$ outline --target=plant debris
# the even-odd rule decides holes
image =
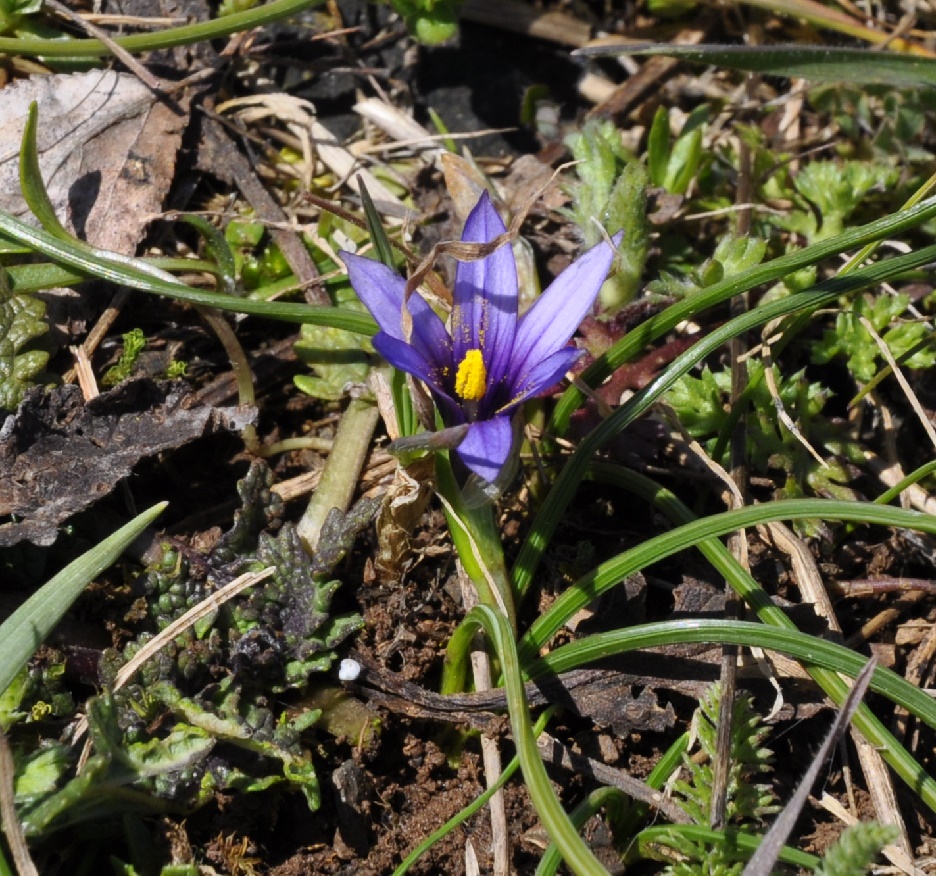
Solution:
[[[0,481],[0,518],[12,515],[17,519],[0,523],[0,546],[10,546],[26,539],[40,546],[54,543],[62,522],[110,493],[141,459],[171,448],[177,448],[214,431],[238,431],[255,420],[256,412],[240,408],[186,407],[192,393],[184,383],[160,382],[144,378],[127,382],[84,403],[78,386],[65,386],[50,390],[37,387],[28,393],[16,413],[8,415],[0,428],[0,469],[6,474]]]

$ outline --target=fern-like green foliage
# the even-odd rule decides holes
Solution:
[[[900,364],[912,369],[931,368],[936,362],[936,346],[931,326],[921,321],[899,321],[909,305],[910,297],[904,294],[892,295],[882,294],[873,299],[863,296],[854,299],[850,307],[837,315],[834,329],[826,331],[821,341],[812,348],[813,363],[824,364],[836,358],[844,357],[849,370],[856,380],[866,383],[873,378],[881,366],[881,353],[871,335],[861,322],[862,317],[867,319],[886,343],[895,359],[900,360],[905,354],[909,354]]]
[[[683,278],[662,270],[660,278],[648,284],[648,291],[675,298],[684,298],[704,288],[741,273],[760,264],[766,252],[767,241],[751,236],[737,237],[726,236],[720,240],[713,255]]]
[[[604,229],[611,234],[624,229],[624,236],[618,250],[613,276],[605,282],[601,291],[601,301],[605,308],[614,309],[630,301],[638,291],[648,252],[649,226],[646,214],[648,171],[623,147],[619,130],[612,123],[591,121],[565,140],[577,162],[578,181],[568,186],[574,200],[566,213],[580,230],[587,246],[593,246],[601,240],[602,230],[593,220],[599,219]]]
[[[756,779],[772,770],[773,753],[763,743],[769,731],[753,708],[749,698],[739,695],[734,702],[732,717],[729,777],[726,813],[728,824],[745,825],[761,821],[778,810],[770,784],[757,784]],[[681,805],[697,824],[707,824],[711,808],[711,792],[714,774],[713,764],[717,756],[716,729],[721,693],[720,684],[713,684],[702,698],[693,720],[699,749],[707,757],[699,764],[687,753],[684,757],[684,766],[689,778],[677,782],[674,789]]]
[[[727,796],[725,841],[713,845],[692,840],[675,830],[654,844],[653,855],[669,862],[665,872],[674,876],[699,876],[706,873],[715,876],[734,876],[742,871],[747,856],[730,839],[738,833],[761,832],[765,818],[778,810],[775,796],[769,784],[758,782],[758,778],[772,770],[773,753],[763,745],[768,731],[746,697],[738,696],[733,706]],[[683,757],[683,776],[674,784],[673,797],[697,825],[707,825],[712,805],[713,765],[717,756],[716,729],[721,689],[716,682],[707,690],[692,720],[699,752],[705,756],[699,763],[688,751]]]
[[[763,362],[748,360],[749,393],[746,426],[747,456],[753,471],[783,477],[775,494],[777,498],[797,498],[816,495],[854,501],[858,495],[850,485],[864,460],[862,446],[849,432],[847,425],[821,414],[832,392],[821,384],[808,381],[804,369],[788,376],[773,371],[780,408],[768,388]],[[727,453],[728,442],[724,440],[730,424],[730,373],[726,370],[713,372],[706,366],[699,377],[683,376],[666,396],[687,432],[714,457],[717,444]],[[819,522],[799,521],[795,528],[804,535],[816,535],[822,530]],[[803,439],[822,457],[822,463],[804,446]],[[719,453],[717,461],[725,464],[725,457]],[[792,423],[798,435],[789,428]]]
[[[778,219],[776,223],[790,231],[803,234],[810,242],[827,239],[843,232],[845,223],[871,191],[876,188],[882,190],[896,182],[897,170],[886,164],[874,164],[862,161],[814,161],[803,167],[794,180],[794,186],[803,206]]]
[[[854,824],[846,829],[837,842],[827,850],[822,862],[815,872],[817,876],[863,876],[879,855],[884,846],[896,840],[899,835],[898,829],[891,825],[883,825],[873,822]]]

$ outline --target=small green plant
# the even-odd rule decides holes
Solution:
[[[936,106],[936,96],[931,88],[899,89],[878,85],[857,86],[838,83],[834,85],[822,85],[814,87],[809,94],[810,103],[819,111],[830,114],[842,134],[840,141],[842,148],[852,153],[870,153],[876,158],[891,161],[896,154],[909,163],[931,162],[932,153],[920,145],[921,135],[932,125]]]
[[[260,0],[223,0],[218,9],[217,16],[220,18],[229,15],[250,10],[257,6]]]
[[[670,134],[670,113],[663,107],[658,108],[649,132],[647,150],[647,164],[651,183],[673,194],[684,195],[707,159],[702,148],[709,108],[703,104],[692,111],[686,119],[680,133],[674,140]]]
[[[921,319],[902,320],[910,302],[910,296],[882,294],[875,297],[859,296],[837,313],[834,328],[826,330],[822,338],[812,349],[812,362],[823,364],[838,358],[844,358],[849,371],[856,380],[863,383],[870,381],[881,368],[882,358],[880,349],[861,320],[866,319],[882,337],[894,358],[907,368],[916,369],[931,368],[936,362],[936,347],[931,326]]]
[[[310,560],[290,523],[282,525],[282,504],[271,490],[271,475],[264,463],[255,463],[238,487],[243,503],[233,525],[204,556],[180,542],[166,542],[134,587],[145,597],[149,624],[121,650],[109,649],[103,655],[100,672],[106,692],[88,701],[87,712],[95,754],[78,777],[68,779],[75,753],[66,746],[20,758],[17,801],[27,834],[38,839],[66,826],[113,814],[116,789],[123,803],[141,812],[189,811],[209,801],[218,790],[257,792],[282,783],[301,792],[312,810],[319,806],[318,782],[311,753],[301,737],[321,716],[317,708],[290,714],[270,695],[305,686],[333,664],[336,646],[363,623],[357,614],[333,614],[330,603],[339,584],[328,574],[377,510],[372,501],[348,515],[332,515],[321,550]],[[242,594],[183,631],[141,666],[134,680],[112,693],[117,672],[158,632],[206,597],[210,589],[240,573],[274,567],[268,582]],[[4,722],[23,721],[26,689],[17,684],[5,706]]]
[[[619,130],[611,123],[590,121],[580,130],[568,136],[566,142],[578,164],[576,168],[578,180],[568,186],[572,199],[572,206],[565,211],[579,229],[587,246],[594,246],[600,241],[603,230],[610,234],[624,230],[623,238],[617,250],[613,275],[601,286],[600,301],[605,310],[614,310],[631,300],[638,292],[648,253],[649,239],[649,225],[646,214],[648,175],[646,168],[623,147]]]
[[[736,237],[726,235],[719,242],[713,254],[700,265],[690,269],[684,277],[662,270],[658,278],[647,285],[648,292],[680,299],[691,295],[706,287],[711,286],[756,266],[762,262],[767,250],[767,242],[754,236]]]
[[[726,838],[731,832],[748,833],[762,831],[765,817],[779,810],[771,785],[757,781],[772,770],[773,753],[762,744],[769,732],[747,697],[738,696],[733,704],[726,809]],[[717,683],[711,686],[700,701],[692,726],[698,745],[699,759],[689,752],[683,753],[683,770],[686,777],[678,779],[673,786],[674,798],[697,825],[708,825],[712,806],[713,764],[718,754],[716,739],[716,725],[721,693]],[[678,876],[696,876],[701,873],[731,876],[742,871],[747,855],[732,844],[729,839],[711,844],[688,838],[675,830],[658,837],[654,856],[669,862],[665,872]]]
[[[373,359],[373,348],[369,339],[360,334],[333,327],[302,325],[299,339],[294,345],[295,352],[299,359],[309,367],[312,373],[293,377],[295,385],[306,394],[325,400],[337,400],[346,396],[351,388],[365,384]],[[350,311],[367,312],[349,285],[344,285],[332,292],[335,304]]]
[[[42,0],[0,0],[0,34],[35,35],[50,35],[51,30],[42,26],[40,22],[43,4]]]
[[[877,824],[872,822],[861,822],[848,827],[836,843],[828,849],[820,865],[815,872],[817,876],[863,876],[876,860],[884,846],[897,840],[900,831],[894,826]]]
[[[170,380],[174,380],[183,379],[186,375],[188,366],[186,362],[181,360],[174,360],[166,367],[166,377]]]
[[[122,335],[124,348],[117,363],[108,370],[101,380],[101,385],[108,387],[115,386],[131,376],[136,363],[146,344],[146,338],[142,329],[136,328]]]
[[[763,361],[748,361],[747,455],[752,471],[765,474],[769,471],[784,473],[775,498],[795,498],[811,494],[854,500],[858,496],[848,485],[864,458],[860,447],[847,430],[847,426],[821,414],[832,393],[820,383],[807,381],[804,369],[790,375],[780,375],[775,368],[776,396],[772,394],[765,377]],[[675,384],[667,397],[684,428],[724,465],[727,460],[719,451],[725,452],[728,445],[727,436],[735,420],[729,405],[731,376],[728,370],[712,371],[706,366],[698,378],[686,375]],[[807,527],[808,532],[815,534],[814,528]]]
[[[827,161],[812,161],[797,173],[793,181],[799,207],[775,219],[775,223],[786,230],[804,235],[810,242],[827,239],[842,232],[847,221],[874,189],[883,190],[896,182],[898,171],[888,164],[862,161]]]
[[[44,320],[46,309],[44,302],[32,295],[13,291],[6,271],[0,266],[0,413],[14,410],[22,399],[27,389],[33,386],[47,364],[49,356],[46,351],[36,348],[33,342],[44,335],[49,329]]]
[[[261,222],[238,218],[228,223],[224,231],[224,237],[233,252],[237,276],[244,291],[251,292],[291,275],[291,269],[280,249],[267,236],[265,225]]]
[[[458,29],[458,13],[462,0],[390,0],[390,5],[403,19],[412,35],[421,42],[431,45],[443,42],[455,36]]]

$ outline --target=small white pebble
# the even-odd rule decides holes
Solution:
[[[338,674],[339,680],[344,682],[357,680],[362,670],[362,665],[355,660],[347,658],[341,661]]]

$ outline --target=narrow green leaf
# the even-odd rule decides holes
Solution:
[[[812,519],[844,521],[914,530],[936,535],[936,516],[891,506],[820,499],[796,499],[775,501],[711,515],[688,523],[654,537],[603,563],[579,579],[559,596],[535,621],[522,638],[519,647],[520,659],[525,665],[534,658],[566,621],[599,596],[635,572],[689,547],[700,545],[703,541],[767,522]],[[795,629],[789,618],[773,604],[762,589],[742,593],[763,622]]]
[[[176,47],[219,38],[265,25],[299,13],[322,4],[323,0],[274,0],[269,3],[243,12],[235,13],[216,19],[159,31],[114,38],[115,43],[130,52],[139,52]],[[53,58],[95,58],[109,56],[112,50],[96,39],[49,39],[0,37],[0,53],[16,56],[25,55]]]
[[[49,234],[64,240],[73,239],[57,216],[41,175],[37,142],[38,105],[34,100],[30,105],[22,136],[19,168],[20,184],[25,201],[42,226]]]
[[[661,55],[700,64],[721,66],[728,69],[806,79],[817,82],[832,82],[862,85],[885,85],[898,88],[936,87],[936,59],[892,52],[820,46],[730,46],[708,45],[685,46],[666,44],[634,44],[625,46],[597,46],[580,49],[572,54],[591,57],[631,55]]]
[[[781,629],[796,629],[785,613],[772,603],[768,595],[717,537],[699,540],[695,545],[744,601],[757,608],[758,617],[764,624]],[[855,717],[855,726],[884,753],[884,757],[914,790],[936,809],[936,782],[925,774],[912,756],[866,707],[862,706]],[[591,476],[605,483],[613,483],[650,503],[675,523],[684,524],[697,520],[691,511],[673,494],[649,478],[618,466],[598,463],[591,467]],[[905,707],[908,701],[920,710],[924,721],[936,727],[936,703],[895,673],[884,676],[883,684],[888,687],[887,694],[898,705]],[[840,676],[831,670],[815,663],[804,661],[804,667],[835,703],[843,702],[848,692]]]
[[[236,293],[236,263],[234,254],[227,240],[220,230],[203,217],[189,214],[183,214],[179,218],[196,229],[202,236],[209,256],[214,260],[218,268],[220,284],[225,294],[232,295]]]
[[[379,259],[384,265],[392,270],[394,269],[393,249],[387,236],[378,212],[362,178],[360,175],[357,179],[363,204],[368,231],[377,253]]]
[[[0,690],[4,692],[85,587],[99,574],[113,564],[130,544],[152,523],[169,503],[162,502],[145,511],[93,548],[71,563],[22,604],[0,627]]]
[[[685,373],[733,337],[772,320],[798,311],[811,312],[836,300],[841,296],[884,281],[903,272],[936,259],[936,246],[931,246],[854,271],[850,274],[833,278],[803,292],[756,308],[730,321],[709,334],[680,356],[661,374],[628,401],[618,408],[584,439],[566,464],[540,510],[514,566],[514,585],[519,598],[525,593],[548,542],[584,474],[591,456],[609,440],[640,416]],[[640,333],[644,326],[640,326],[630,332],[624,340]],[[697,297],[707,295],[704,290]]]
[[[735,848],[750,852],[757,848],[762,838],[756,835],[732,831],[717,831],[701,825],[657,825],[645,829],[637,835],[634,841],[644,847],[659,838],[675,833],[693,842],[711,844],[724,843],[729,840]],[[781,862],[809,870],[814,870],[822,860],[811,854],[787,847],[783,849],[780,858]]]
[[[840,705],[847,697],[849,688],[836,673],[843,673],[855,678],[865,664],[865,658],[845,647],[792,629],[781,629],[763,624],[735,621],[695,619],[646,624],[594,635],[560,647],[527,667],[528,678],[533,679],[565,672],[621,653],[664,646],[693,643],[731,644],[777,651],[798,659],[820,683],[833,700]],[[885,760],[930,809],[936,811],[936,783],[864,704],[855,716],[855,724],[868,741],[879,750]],[[878,666],[872,678],[871,687],[875,692],[882,693],[932,727],[936,727],[936,704],[923,692],[892,671]]]
[[[512,731],[526,786],[535,809],[551,839],[555,843],[571,871],[579,876],[606,876],[607,872],[577,832],[556,795],[538,751],[528,704],[525,693],[513,632],[506,618],[499,612],[489,606],[478,604],[470,611],[465,624],[457,630],[450,643],[457,648],[467,645],[477,628],[482,627],[489,638],[500,661]],[[456,644],[456,638],[468,639]]]
[[[600,385],[616,368],[640,354],[651,342],[667,333],[684,320],[694,318],[698,313],[763,284],[772,283],[800,269],[869,243],[898,235],[936,217],[936,198],[931,198],[910,209],[904,210],[749,269],[734,277],[718,282],[675,304],[631,330],[580,375],[580,380],[592,387]],[[565,391],[555,409],[550,424],[550,431],[563,435],[574,410],[584,401],[584,393],[573,385]]]
[[[36,229],[8,214],[0,212],[0,234],[24,245],[65,267],[84,274],[189,303],[295,323],[306,323],[340,328],[370,336],[376,333],[377,325],[368,314],[327,306],[317,306],[284,302],[270,302],[229,296],[221,293],[196,290],[183,283],[167,279],[164,272],[140,260],[101,250],[92,249],[73,238],[61,240],[40,229]]]
[[[652,184],[659,187],[663,186],[670,155],[670,142],[669,115],[665,107],[660,106],[655,113],[648,137],[647,156],[649,174]]]

